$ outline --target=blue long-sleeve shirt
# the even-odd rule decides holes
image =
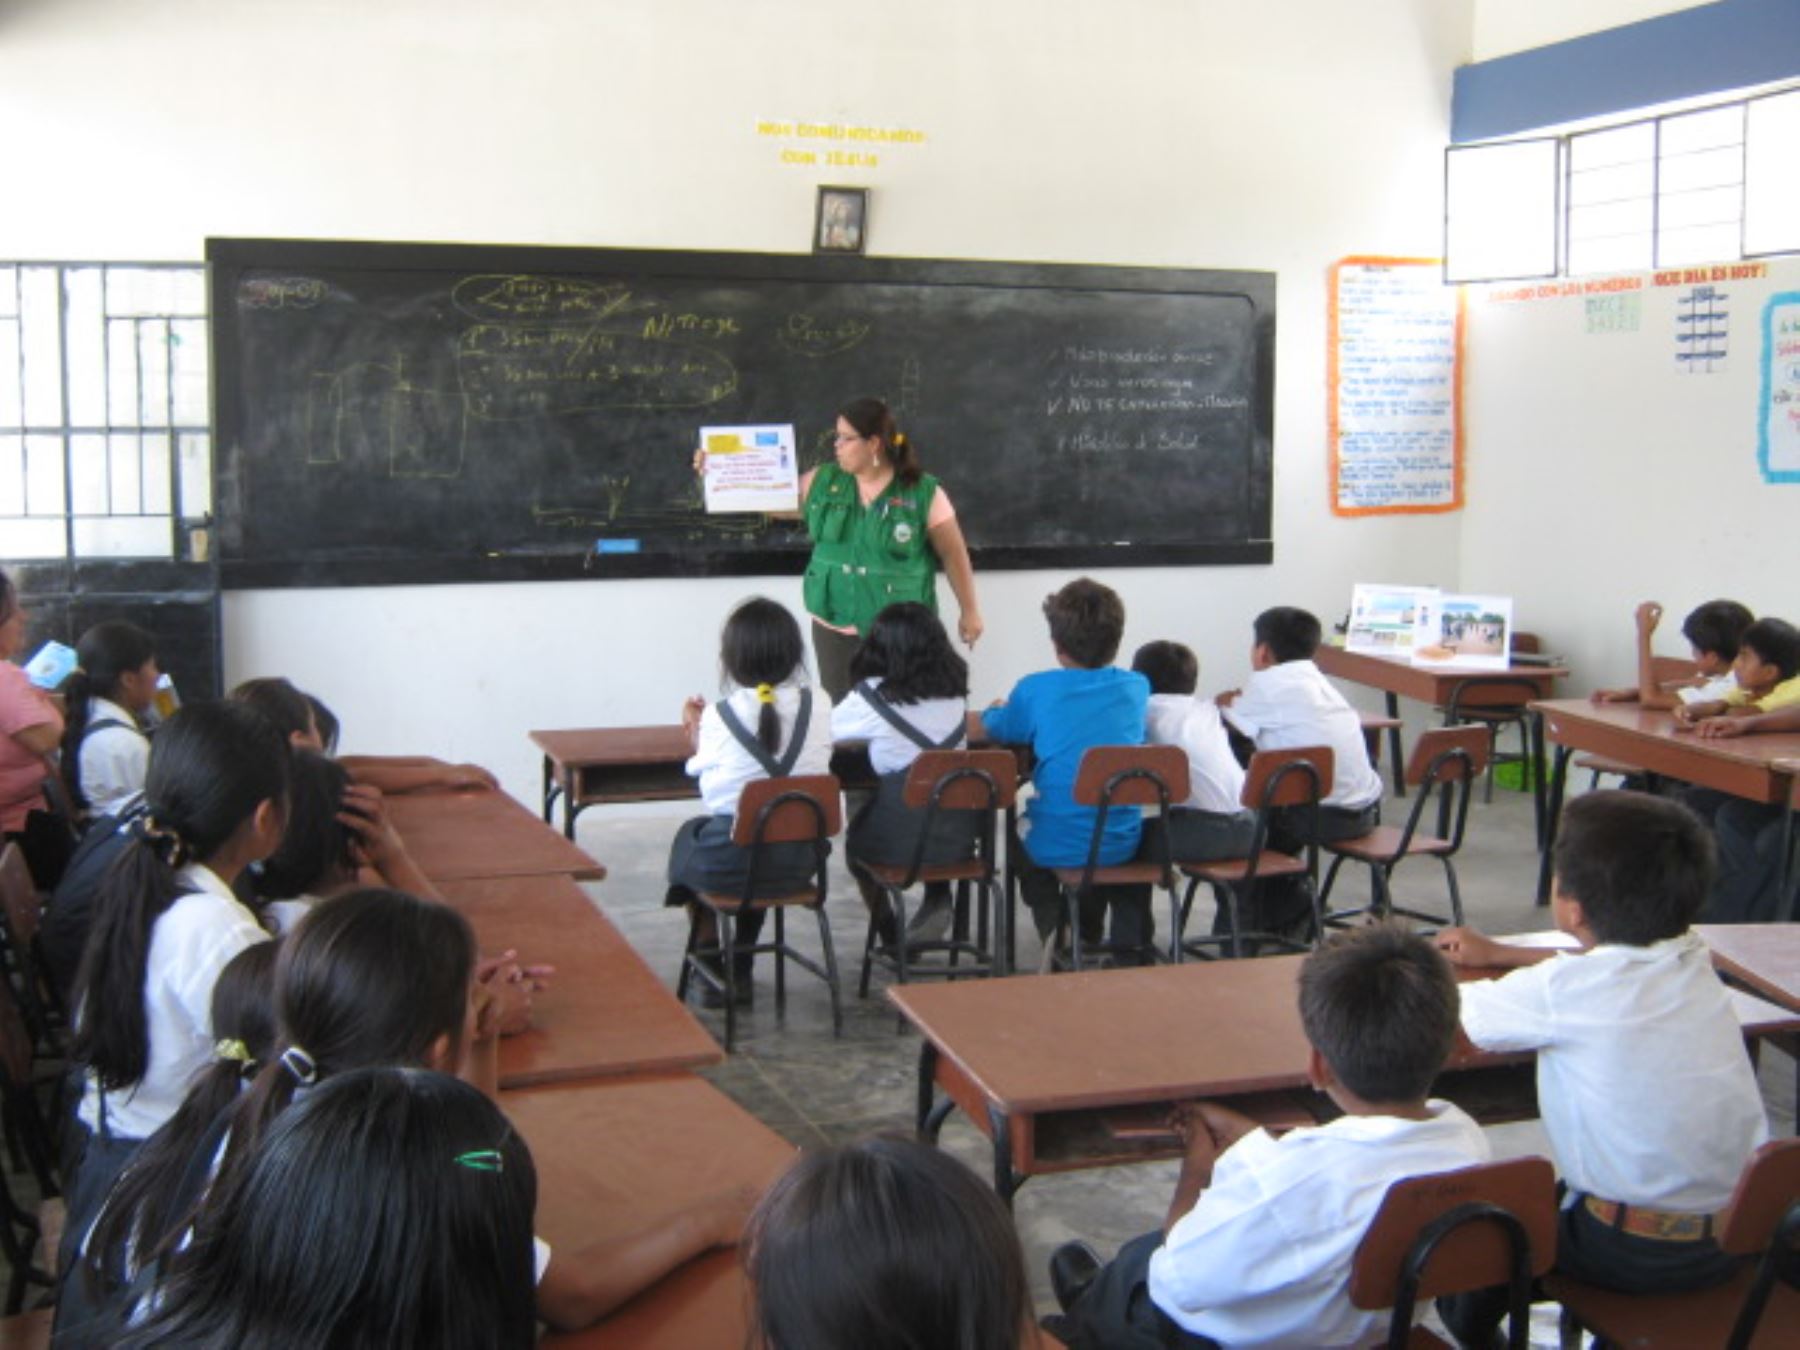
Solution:
[[[1025,831],[1028,853],[1042,867],[1071,867],[1085,864],[1094,825],[1095,808],[1075,805],[1072,794],[1083,752],[1094,746],[1143,744],[1149,687],[1144,675],[1114,667],[1058,669],[1028,675],[1017,683],[1003,706],[984,710],[982,717],[988,736],[1001,743],[1031,745],[1037,761],[1032,775],[1036,792],[1026,809]],[[1115,808],[1109,812],[1099,860],[1103,866],[1127,862],[1137,851],[1141,826],[1138,808]]]

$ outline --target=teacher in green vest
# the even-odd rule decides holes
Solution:
[[[971,647],[984,632],[968,549],[949,498],[936,478],[923,472],[915,449],[884,402],[867,396],[851,402],[838,411],[834,459],[801,476],[799,487],[801,513],[814,547],[804,577],[803,601],[813,620],[813,640],[821,685],[835,703],[852,687],[848,667],[861,641],[879,610],[899,601],[916,601],[936,611],[935,572],[944,570],[959,607],[958,634]]]

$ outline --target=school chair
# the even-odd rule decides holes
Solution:
[[[1445,714],[1445,727],[1479,723],[1488,727],[1494,735],[1487,770],[1484,802],[1492,803],[1494,770],[1498,762],[1522,763],[1532,791],[1538,840],[1541,847],[1545,822],[1545,758],[1543,753],[1541,724],[1528,705],[1541,697],[1537,684],[1526,678],[1509,675],[1479,675],[1460,680],[1453,686]],[[1502,754],[1499,750],[1501,729],[1510,726],[1518,728],[1520,751],[1516,754]]]
[[[879,944],[875,916],[871,913],[865,939],[858,997],[867,999],[873,963],[892,970],[901,985],[918,976],[985,975],[995,973],[1001,964],[997,953],[1005,949],[1004,934],[995,930],[990,947],[990,917],[1004,914],[1000,900],[996,837],[996,816],[1014,803],[1017,786],[1017,760],[1009,750],[939,750],[922,752],[909,768],[902,796],[906,806],[925,811],[912,860],[906,865],[877,864],[851,859],[851,867],[881,888],[893,910],[898,938],[891,948]],[[919,883],[954,883],[956,889],[954,927],[947,941],[908,942],[905,892]],[[928,865],[922,861],[934,821],[945,811],[979,812],[974,854],[961,862]],[[980,895],[977,937],[968,937],[968,910],[971,887]],[[916,955],[946,952],[947,964],[920,967],[913,963]],[[967,954],[973,963],[959,967],[958,959]]]
[[[774,941],[760,942],[737,955],[774,953],[777,1012],[785,1009],[785,961],[789,959],[826,982],[830,995],[834,1036],[842,1036],[842,1017],[840,980],[826,911],[829,840],[842,829],[841,786],[832,774],[757,780],[744,788],[733,824],[732,843],[751,850],[751,864],[741,895],[697,891],[697,899],[715,918],[716,942],[700,945],[691,926],[676,996],[685,1000],[691,975],[722,991],[725,1005],[725,1049],[729,1055],[734,1045],[737,1005],[737,977],[733,938],[737,916],[747,910],[774,910]],[[810,885],[772,898],[754,896],[766,844],[811,843],[815,857]],[[812,910],[818,922],[823,965],[811,960],[785,941],[785,911],[796,906]]]
[[[1708,1288],[1671,1294],[1634,1295],[1603,1289],[1555,1274],[1544,1281],[1545,1292],[1562,1304],[1566,1345],[1572,1332],[1588,1331],[1609,1344],[1636,1350],[1719,1347],[1725,1350],[1772,1350],[1795,1345],[1800,1317],[1800,1138],[1766,1142],[1752,1157],[1714,1228],[1720,1248],[1732,1255],[1750,1258],[1728,1282]]]
[[[1187,955],[1209,958],[1208,946],[1224,947],[1232,959],[1243,957],[1246,942],[1306,950],[1311,945],[1281,934],[1243,930],[1240,907],[1260,882],[1283,877],[1297,878],[1306,888],[1312,903],[1314,940],[1319,934],[1317,811],[1334,774],[1334,756],[1330,747],[1320,746],[1257,752],[1250,758],[1240,802],[1257,814],[1251,846],[1243,858],[1179,864],[1180,871],[1189,878],[1171,945],[1171,957],[1178,961]],[[1299,858],[1266,848],[1273,810],[1283,807],[1299,807],[1304,813],[1306,843]],[[1187,939],[1184,934],[1196,892],[1204,881],[1227,917],[1228,932]]]
[[[37,945],[43,907],[43,895],[37,888],[18,846],[9,843],[0,854],[0,936],[22,1010],[35,1042],[47,1050],[60,1050],[54,1043],[56,1030],[64,1023],[59,1002],[44,975],[38,958]]]
[[[1185,801],[1191,789],[1186,751],[1176,746],[1093,746],[1083,753],[1072,794],[1076,804],[1097,808],[1087,860],[1081,867],[1051,869],[1061,886],[1070,938],[1070,967],[1080,972],[1090,949],[1080,934],[1081,901],[1096,887],[1144,886],[1163,889],[1169,895],[1171,923],[1178,919],[1177,890],[1166,828],[1162,833],[1161,857],[1153,860],[1132,860],[1106,867],[1097,863],[1109,811],[1123,807],[1153,808],[1166,819],[1172,805]],[[1154,937],[1141,946],[1105,941],[1091,945],[1093,955],[1128,955],[1140,960],[1155,961]],[[1052,964],[1056,942],[1052,936]]]
[[[1321,925],[1334,925],[1368,913],[1380,917],[1396,914],[1438,926],[1464,923],[1463,909],[1453,857],[1463,844],[1473,783],[1486,765],[1493,732],[1480,725],[1427,730],[1416,742],[1406,769],[1406,782],[1418,790],[1404,827],[1379,825],[1367,835],[1345,840],[1324,842],[1321,847],[1334,856],[1324,880],[1319,899]],[[1394,905],[1390,881],[1397,865],[1409,856],[1434,856],[1443,866],[1451,907],[1449,919]],[[1332,911],[1328,902],[1340,868],[1347,859],[1369,866],[1373,895],[1368,905]],[[1453,797],[1452,826],[1447,838],[1420,832],[1420,821],[1435,791],[1441,799]]]
[[[1518,1350],[1527,1348],[1533,1279],[1548,1270],[1555,1255],[1556,1207],[1553,1167],[1544,1158],[1528,1157],[1404,1179],[1392,1185],[1355,1252],[1347,1290],[1352,1306],[1367,1310],[1392,1308],[1386,1347],[1393,1350],[1450,1344],[1412,1322],[1419,1300],[1501,1286],[1509,1290],[1508,1348]]]
[[[1358,710],[1358,715],[1371,766],[1380,774],[1381,736],[1385,731],[1389,740],[1395,796],[1405,797],[1404,759],[1401,753],[1401,736],[1403,721],[1399,717],[1382,715]]]

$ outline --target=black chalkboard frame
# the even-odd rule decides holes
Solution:
[[[1253,311],[1249,527],[1243,539],[1151,544],[1113,543],[1039,547],[991,546],[972,549],[976,570],[1266,564],[1272,562],[1272,449],[1274,412],[1276,277],[1268,272],[818,255],[611,249],[557,246],[210,237],[207,242],[215,467],[224,463],[244,435],[236,298],[240,276],[246,271],[362,269],[392,271],[654,275],[678,279],[1001,287],[1019,290],[1094,290],[1240,297]],[[657,551],[606,555],[568,546],[494,553],[471,550],[362,558],[351,556],[270,558],[241,555],[221,546],[221,585],[233,589],[727,575],[799,575],[809,554],[798,524],[785,532],[791,542],[749,552]],[[214,491],[222,516],[231,512],[230,494],[221,480]]]

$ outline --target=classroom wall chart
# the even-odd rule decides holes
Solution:
[[[1776,293],[1765,305],[1762,318],[1763,337],[1759,429],[1759,464],[1768,482],[1800,482],[1800,291]]]
[[[1332,266],[1328,298],[1328,406],[1332,510],[1346,516],[1452,511],[1463,506],[1462,473],[1464,446],[1461,385],[1465,314],[1460,289],[1444,285],[1439,260],[1351,256]]]

